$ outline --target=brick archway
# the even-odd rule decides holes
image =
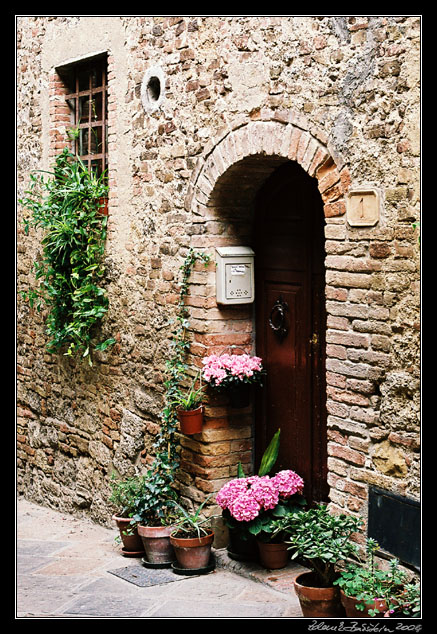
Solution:
[[[316,178],[324,204],[325,217],[342,216],[346,210],[344,198],[350,184],[349,170],[343,163],[341,158],[328,149],[323,134],[313,129],[309,131],[304,124],[268,120],[270,121],[253,121],[223,132],[215,139],[211,139],[192,175],[185,204],[187,211],[202,215],[218,182],[231,167],[248,157],[255,156],[274,156],[297,162],[311,176]]]
[[[308,175],[315,178],[323,201],[325,218],[331,223],[345,214],[345,196],[350,182],[348,169],[329,149],[321,134],[291,121],[250,121],[224,131],[216,139],[211,139],[193,172],[185,203],[186,210],[191,214],[193,230],[191,245],[213,254],[215,246],[245,243],[249,238],[253,198],[262,183],[279,166],[288,161],[296,161]],[[195,500],[198,495],[197,490],[207,492],[216,491],[230,478],[236,475],[238,462],[242,462],[246,474],[251,473],[254,441],[253,411],[249,409],[242,412],[230,411],[224,398],[210,397],[206,405],[203,433],[191,438],[182,438],[181,466],[183,475],[182,493]],[[248,352],[254,352],[253,305],[222,307],[215,303],[215,262],[206,271],[198,268],[187,303],[191,311],[192,336],[191,363],[199,368],[205,355],[220,351],[233,343]]]

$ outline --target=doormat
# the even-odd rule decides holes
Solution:
[[[141,587],[146,587],[164,584],[181,580],[181,576],[175,573],[170,569],[152,569],[141,566],[130,566],[122,568],[108,571],[109,573],[114,575],[131,583]]]

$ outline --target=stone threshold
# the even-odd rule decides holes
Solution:
[[[225,547],[224,549],[214,549],[213,552],[215,556],[217,567],[224,568],[244,577],[261,583],[273,589],[283,593],[291,593],[295,594],[293,583],[298,574],[309,570],[298,563],[290,561],[285,568],[277,570],[268,570],[259,564],[255,562],[236,561],[230,557]]]

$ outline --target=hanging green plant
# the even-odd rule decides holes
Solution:
[[[113,338],[97,343],[93,341],[93,328],[103,317],[108,309],[108,299],[105,291],[99,284],[104,272],[102,263],[107,229],[107,219],[100,211],[102,198],[107,198],[108,188],[104,175],[98,177],[87,169],[83,162],[65,149],[57,158],[52,172],[35,172],[30,175],[30,186],[20,203],[30,212],[30,216],[24,219],[25,234],[27,235],[30,227],[43,229],[44,233],[41,243],[43,247],[42,258],[34,263],[37,286],[23,293],[23,297],[29,301],[29,305],[40,311],[44,306],[48,309],[46,332],[49,338],[47,349],[50,353],[63,352],[67,355],[81,354],[91,363],[91,350],[104,350],[115,342]]]

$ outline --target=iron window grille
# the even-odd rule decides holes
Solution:
[[[66,100],[70,109],[72,125],[69,134],[72,141],[72,151],[83,161],[90,171],[94,171],[98,177],[107,170],[108,160],[108,140],[107,117],[108,104],[107,87],[107,67],[106,56],[73,64],[68,69],[64,69],[63,78],[67,88]]]

